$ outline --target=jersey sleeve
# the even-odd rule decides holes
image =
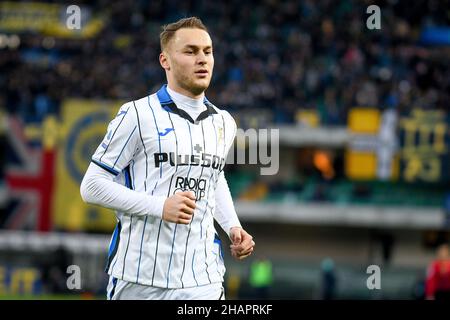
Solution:
[[[121,106],[115,118],[109,123],[105,137],[96,150],[92,158],[92,162],[103,168],[105,170],[117,176],[123,169],[127,167],[135,153],[137,148],[139,131],[137,122],[135,106],[130,102]]]
[[[233,201],[223,170],[219,177],[215,194],[216,203],[215,212],[214,218],[225,232],[228,236],[232,227],[242,227],[234,207]]]
[[[228,111],[222,110],[225,122],[226,137],[226,147],[225,158],[226,158],[230,150],[233,145],[236,135],[237,131],[237,127],[236,123],[234,119]]]
[[[216,186],[215,195],[216,204],[214,217],[221,227],[228,235],[232,227],[241,227],[241,225],[234,206],[232,197],[223,171],[221,171],[219,175],[218,181]],[[237,130],[236,122],[228,111],[222,110],[223,114],[225,130],[225,158],[227,157],[230,150],[233,145]]]
[[[88,168],[80,186],[80,193],[83,200],[87,203],[97,205],[118,211],[138,216],[145,216],[149,215],[158,218],[162,218],[163,210],[166,197],[164,196],[147,195],[147,194],[130,189],[114,181],[114,176],[110,173],[91,163]]]

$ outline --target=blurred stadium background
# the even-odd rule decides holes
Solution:
[[[450,9],[448,1],[355,1],[351,0],[289,1],[101,1],[0,2],[0,298],[21,299],[73,298],[104,299],[107,276],[103,271],[110,237],[115,221],[112,211],[85,205],[79,196],[79,185],[94,150],[103,137],[107,124],[123,101],[145,96],[166,81],[158,62],[160,25],[190,15],[199,16],[210,29],[215,49],[215,68],[212,85],[207,93],[210,100],[232,112],[240,128],[280,128],[280,169],[277,175],[261,176],[257,165],[228,165],[226,172],[240,219],[257,242],[255,254],[244,262],[236,262],[225,252],[228,269],[226,283],[228,298],[313,299],[422,299],[427,266],[434,257],[436,245],[449,241],[450,213],[450,120],[449,116],[450,98]],[[67,7],[72,4],[80,5],[82,29],[72,31],[66,27]],[[82,290],[67,290],[67,267],[73,264],[81,267]],[[368,30],[366,8],[373,3],[381,7],[381,30]],[[374,264],[381,267],[381,290],[368,290],[366,267]]]

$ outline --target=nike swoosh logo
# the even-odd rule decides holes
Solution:
[[[159,134],[159,136],[165,136],[172,131],[173,131],[173,128],[167,128],[166,127],[165,132],[158,132]]]

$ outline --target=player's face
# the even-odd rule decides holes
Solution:
[[[208,88],[212,75],[214,64],[214,60],[212,48],[212,42],[209,35],[206,31],[199,29],[189,29],[186,28],[177,30],[174,36],[169,43],[167,48],[167,62],[169,69],[165,68],[168,72],[169,79],[176,88],[180,89],[191,96],[195,97],[201,94]]]

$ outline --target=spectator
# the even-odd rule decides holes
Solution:
[[[437,256],[435,260],[431,262],[428,268],[426,280],[426,286],[425,290],[427,299],[442,300],[450,301],[450,258],[449,245],[446,243],[439,246],[437,252]]]
[[[331,300],[335,298],[336,290],[336,284],[337,280],[336,277],[334,261],[330,258],[327,258],[322,261],[321,266],[321,291],[320,298],[323,300]]]

